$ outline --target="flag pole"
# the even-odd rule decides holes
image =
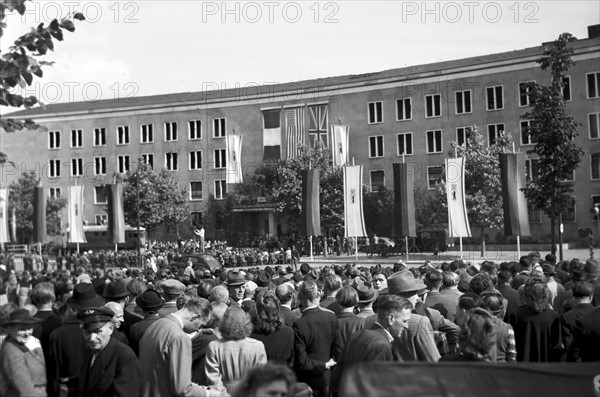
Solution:
[[[463,259],[463,245],[462,236],[460,236],[459,239],[459,250],[460,259]],[[454,150],[455,159],[456,158],[458,158],[457,153],[457,149],[455,145]],[[462,181],[461,182],[462,184]]]
[[[408,236],[404,236],[405,238],[406,256],[406,260],[408,263],[409,259],[409,249],[408,240]],[[402,162],[404,165],[405,161],[405,153],[403,150],[402,157]]]
[[[311,262],[314,262],[313,248],[313,244],[312,235],[310,235],[309,238],[310,250],[310,254]],[[309,168],[307,169],[311,170],[312,168],[312,162],[313,161],[309,160]]]
[[[355,257],[355,261],[358,262],[358,236],[355,236],[354,239],[354,245]],[[356,209],[354,205],[353,207],[353,215],[356,220]],[[352,165],[354,168],[355,164],[355,159],[353,156],[352,161]]]
[[[517,257],[517,261],[519,260],[521,256],[520,249],[520,234],[517,234]],[[515,144],[516,143],[512,142],[512,153],[515,154],[516,154],[515,148]],[[519,177],[518,176],[518,170],[516,166],[515,168],[515,174],[516,172],[515,178]]]

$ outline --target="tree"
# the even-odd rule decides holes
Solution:
[[[566,71],[574,64],[571,58],[573,50],[568,44],[577,39],[568,33],[562,33],[557,40],[546,46],[544,54],[537,62],[544,71],[550,69],[551,82],[548,86],[532,83],[527,85],[531,110],[520,117],[529,121],[529,127],[526,131],[536,145],[526,153],[537,156],[538,172],[537,178],[529,178],[524,189],[525,196],[537,208],[542,210],[550,219],[552,253],[556,252],[555,241],[556,218],[560,216],[563,209],[567,208],[571,199],[569,193],[573,192],[573,184],[565,181],[570,179],[581,161],[584,151],[575,144],[575,139],[578,135],[577,129],[579,125],[569,113],[564,100],[563,91]]]
[[[369,192],[367,187],[363,185],[363,210],[365,221],[365,225],[368,235],[375,234],[379,236],[388,236],[392,237],[393,221],[394,195],[392,191],[384,187],[384,188],[374,192]]]

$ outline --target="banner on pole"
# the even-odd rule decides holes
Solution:
[[[349,142],[349,126],[339,125],[334,125],[331,127],[332,141],[332,146],[331,148],[333,160],[333,164],[336,166],[343,166],[349,162],[349,156],[348,152]]]
[[[85,243],[86,241],[85,234],[83,228],[84,223],[83,212],[83,186],[69,186],[68,190],[69,192],[68,217],[69,226],[68,231],[68,237],[67,241],[71,243]]]
[[[414,206],[414,173],[408,171],[408,164],[402,163],[393,163],[394,190],[394,205],[393,220],[395,229],[397,235],[408,237],[416,237],[415,207]]]
[[[47,194],[47,190],[42,187],[34,187],[34,200],[33,205],[34,209],[33,218],[33,241],[39,243],[47,243],[47,231],[46,214]]]
[[[227,155],[226,168],[227,166],[226,179],[226,183],[242,183],[243,179],[242,175],[241,158],[242,140],[242,136],[236,135],[227,135],[227,150],[226,148]]]
[[[471,233],[468,218],[465,198],[464,185],[464,166],[465,164],[464,157],[453,159],[446,159],[446,188],[448,208],[448,217],[449,237],[471,237]]]
[[[125,226],[124,215],[123,192],[123,185],[119,183],[117,184],[112,184],[107,186],[108,208],[108,227],[109,239],[113,244],[124,243],[125,241]]]
[[[525,168],[520,166],[521,164],[518,153],[503,153],[499,155],[501,178],[503,204],[504,224],[504,234],[507,236],[530,236],[529,220],[527,202],[523,191],[521,190],[524,186],[524,176],[521,170]]]
[[[344,225],[346,237],[366,237],[366,231],[363,212],[362,181],[362,165],[357,166],[347,166],[343,168],[344,194]]]
[[[320,213],[319,188],[319,169],[311,169],[309,170],[302,170],[302,210],[301,229],[304,236],[321,236]]]
[[[281,143],[282,145],[281,130],[280,109],[274,109],[270,110],[263,110],[263,160],[277,160],[281,159]]]
[[[9,242],[8,227],[8,202],[9,190],[6,188],[0,188],[0,244]]]

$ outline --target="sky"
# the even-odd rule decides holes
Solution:
[[[55,44],[55,51],[43,59],[56,63],[44,69],[44,78],[35,80],[23,93],[36,96],[45,103],[110,99],[281,83],[332,76],[364,73],[534,47],[555,39],[564,31],[586,39],[588,25],[600,24],[600,1],[365,1],[172,1],[145,0],[141,1],[43,1],[29,2],[26,16],[12,14],[7,16],[8,27],[0,44],[0,49],[5,52],[14,39],[40,23],[77,11],[86,15],[86,21],[77,22],[75,33],[66,33],[64,41]]]

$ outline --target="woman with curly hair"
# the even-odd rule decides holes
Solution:
[[[219,327],[222,339],[211,341],[207,348],[205,369],[208,386],[213,386],[218,389],[226,389],[228,393],[232,392],[239,381],[248,370],[256,366],[268,362],[265,348],[262,342],[249,337],[252,332],[253,328],[249,315],[237,306],[231,306],[225,312]]]
[[[288,367],[283,365],[269,363],[267,364],[258,366],[250,370],[244,377],[232,394],[232,397],[252,397],[275,396],[293,396],[296,383],[296,377],[292,370]]]
[[[439,361],[492,361],[495,346],[496,346],[497,333],[496,326],[491,315],[487,310],[477,307],[470,310],[467,314],[459,335],[458,341],[459,351],[455,354],[443,356]]]
[[[265,347],[268,360],[290,365],[292,364],[294,344],[294,333],[293,329],[285,324],[280,312],[280,304],[274,292],[262,288],[257,295],[256,300],[256,307],[251,311],[251,315],[254,328],[251,337],[263,342]]]

